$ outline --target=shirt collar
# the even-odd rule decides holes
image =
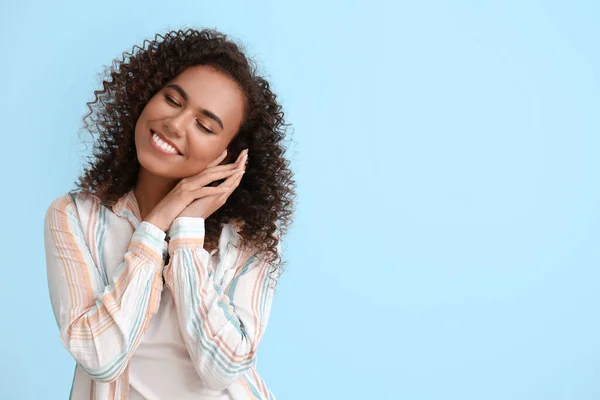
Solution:
[[[128,219],[136,230],[140,222],[141,217],[137,200],[134,193],[134,190],[132,189],[125,194],[120,198],[117,201],[113,206],[112,209],[115,214],[120,217]]]

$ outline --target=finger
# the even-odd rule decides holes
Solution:
[[[239,165],[240,165],[240,162],[245,155],[246,155],[248,151],[247,149],[243,149],[238,155],[235,161],[234,160],[234,164]]]
[[[242,151],[238,157],[237,161],[236,162],[240,165],[244,165],[245,162],[248,157],[248,149],[246,149]]]
[[[245,174],[244,173],[240,173],[237,179],[232,186],[232,191],[235,190],[236,187],[239,186],[239,185]]]
[[[246,162],[248,155],[247,157],[247,153],[242,159],[241,161],[241,165],[238,169],[237,179],[233,176],[234,181],[232,185],[232,191],[236,189],[234,188],[237,187],[241,181],[246,171]]]
[[[239,168],[245,168],[247,163],[248,157],[247,151],[246,153],[242,154],[238,160],[236,162]]]
[[[213,167],[218,165],[224,160],[227,155],[227,149],[225,149],[223,153],[213,161],[207,165],[206,169],[207,168]]]
[[[228,189],[220,196],[218,197],[219,201],[225,202],[231,195],[233,192],[239,185],[244,174],[242,173],[238,173],[240,174],[237,174],[231,178],[234,181],[230,184],[229,189]],[[224,186],[227,182],[227,181],[223,183]]]
[[[193,188],[205,186],[213,182],[223,179],[227,179],[234,175],[240,171],[236,169],[226,169],[212,172],[197,177],[193,182]]]
[[[225,181],[218,186],[216,187],[226,187],[224,186],[230,187],[235,184],[235,182],[240,180],[244,173],[244,171],[237,171],[226,179]]]
[[[227,186],[222,186],[212,187],[206,186],[208,187],[203,187],[195,190],[191,192],[193,199],[197,199],[209,196],[217,195],[221,195],[228,192],[231,189]]]
[[[201,172],[196,175],[196,177],[200,177],[209,173],[224,171],[233,170],[237,168],[237,164],[233,163],[229,164],[225,164],[207,168]]]
[[[242,166],[245,166],[245,162],[247,159],[247,150],[243,150],[240,154],[235,162],[227,164],[220,164],[208,166],[194,177],[201,177],[207,173],[211,173],[216,171],[227,170],[233,170]]]
[[[221,202],[225,203],[228,198],[229,198],[229,194],[227,193],[225,193],[221,195],[216,199],[220,202]]]
[[[239,174],[239,175],[235,180],[222,195],[219,196],[219,200],[224,202],[225,201],[230,197],[233,192],[239,185],[244,174]]]

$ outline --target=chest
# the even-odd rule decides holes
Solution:
[[[89,253],[94,262],[97,273],[91,280],[95,294],[100,294],[121,274],[126,266],[124,262],[130,242],[135,230],[135,221],[131,221],[127,218],[119,217],[105,208],[100,207],[85,215],[82,219],[82,226]],[[210,255],[208,259],[210,275],[217,283],[226,284],[235,272],[228,267],[234,266],[239,256],[232,247],[227,235],[222,232],[218,246],[204,246]],[[169,245],[165,240],[163,244],[165,253]],[[168,258],[167,263],[172,262]]]

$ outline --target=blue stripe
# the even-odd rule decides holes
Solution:
[[[266,275],[264,280],[261,283],[262,286],[261,291],[261,296],[259,300],[260,300],[258,307],[259,307],[259,317],[261,321],[263,321],[266,308],[267,292],[269,283],[268,280],[269,276],[268,275],[268,271],[266,271]]]
[[[241,327],[240,322],[236,315],[232,315],[229,310],[230,303],[225,302],[220,300],[221,295],[223,292],[222,288],[213,282],[213,287],[218,294],[218,307],[221,308],[228,321],[234,326],[240,335],[246,335],[246,332],[243,331]]]
[[[240,277],[244,275],[248,270],[255,258],[255,256],[252,256],[246,263],[243,268],[242,271],[238,276],[234,278],[230,284],[230,286],[227,294],[229,298],[233,300],[234,299],[235,291],[238,282]],[[235,306],[232,304],[234,311],[235,313]]]
[[[245,378],[249,386],[250,387],[253,394],[255,396],[260,399],[262,398],[262,397],[255,386],[252,383],[248,378],[248,377],[245,376]]]
[[[134,229],[137,229],[140,223],[137,219],[137,217],[130,211],[124,208],[123,213],[131,222],[134,227]]]
[[[215,270],[220,271],[223,269],[221,267],[227,258],[231,248],[232,247],[228,244],[226,247],[225,252],[219,257],[219,261],[215,269]],[[222,279],[224,276],[224,272],[223,274],[220,278],[222,283]]]
[[[204,235],[204,228],[199,225],[197,226],[183,226],[171,227],[170,232],[170,236],[173,238],[180,238],[180,236],[184,236],[189,235],[195,237],[199,234]]]
[[[216,363],[222,370],[225,374],[234,375],[238,373],[243,369],[246,369],[254,363],[253,359],[242,362],[235,369],[233,364],[227,360],[225,355],[221,353],[216,345],[212,344],[201,327],[202,321],[199,315],[199,305],[197,293],[194,289],[199,287],[197,280],[197,274],[193,273],[187,273],[189,279],[191,296],[184,296],[184,299],[191,298],[194,307],[189,309],[193,315],[186,314],[189,322],[196,333],[195,337],[198,341],[201,348],[205,350],[204,353],[211,355]],[[175,252],[182,252],[182,257],[187,261],[188,269],[194,270],[190,252],[194,249],[188,249],[178,248]],[[244,338],[247,335],[243,334]]]
[[[163,246],[163,240],[158,238],[154,236],[150,232],[146,231],[136,230],[133,235],[132,241],[136,241],[154,249],[161,249],[156,252],[160,253]]]
[[[82,225],[77,213],[76,207],[70,209],[67,214],[68,218],[69,218],[68,223],[71,231],[79,241],[81,247],[88,250],[86,254],[89,258],[95,267],[95,262],[87,246],[87,242],[84,234]],[[90,276],[94,279],[97,286],[101,286],[102,282],[98,282],[99,277],[98,274],[91,272]],[[75,227],[71,228],[74,223]]]
[[[228,297],[233,298],[235,291],[236,287],[240,277],[244,275],[248,270],[250,266],[256,257],[252,256],[247,262],[244,266],[241,273],[235,278],[231,281],[230,287],[228,291]]]
[[[104,206],[100,206],[100,210],[99,221],[97,228],[97,236],[98,234],[98,230],[100,231],[100,235],[98,241],[97,249],[99,256],[100,265],[98,269],[99,269],[105,285],[108,285],[108,278],[106,274],[104,255],[103,248],[104,250],[104,236],[106,224],[106,214]]]
[[[202,321],[197,310],[199,310],[199,301],[194,288],[200,287],[197,281],[197,274],[191,273],[192,274],[187,274],[191,296],[184,296],[184,298],[190,298],[193,303],[193,308],[187,308],[192,311],[192,315],[186,314],[188,320],[196,334],[193,336],[197,339],[200,346],[204,351],[203,353],[213,356],[215,362],[220,366],[222,370],[231,375],[237,372],[237,370],[231,370],[232,364],[224,358],[226,357],[218,351],[218,347],[210,342],[206,336],[204,331],[201,327]],[[187,265],[194,271],[193,266],[193,262],[191,258],[190,249],[176,249],[181,252],[182,257],[187,261]],[[240,365],[242,366],[246,366],[247,362]]]
[[[141,329],[142,315],[146,315],[146,310],[149,306],[149,302],[145,300],[149,299],[149,292],[152,286],[152,279],[146,285],[142,296],[140,296],[136,308],[138,311],[134,325],[132,330],[129,334],[127,348],[121,353],[116,355],[108,365],[92,370],[99,372],[94,372],[86,369],[86,372],[91,376],[100,379],[105,379],[109,376],[114,373],[114,371],[120,367],[130,350],[133,344],[133,340],[137,335]],[[144,300],[146,303],[146,307],[143,307]],[[110,290],[114,290],[114,286]]]

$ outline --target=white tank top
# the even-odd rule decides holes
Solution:
[[[189,400],[211,399],[216,400],[231,400],[231,397],[226,389],[222,391],[210,390],[204,386],[193,365],[180,333],[175,305],[169,289],[165,286],[162,292],[160,304],[157,313],[153,316],[141,341],[131,358],[129,365],[130,400],[164,400],[168,399]]]

